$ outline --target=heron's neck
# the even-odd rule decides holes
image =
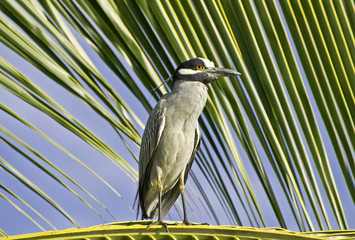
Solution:
[[[207,99],[207,89],[206,85],[200,82],[194,81],[176,81],[173,90],[171,94],[173,95],[174,101],[179,102],[178,107],[183,111],[187,111],[195,114],[200,115],[206,103]]]

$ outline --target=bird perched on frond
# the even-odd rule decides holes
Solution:
[[[166,224],[163,220],[181,193],[184,217],[183,224],[190,224],[187,218],[184,191],[189,171],[193,162],[201,140],[201,134],[199,128],[198,120],[206,103],[207,97],[207,89],[206,85],[214,81],[220,77],[233,76],[241,74],[233,70],[222,68],[216,68],[213,62],[209,60],[201,58],[195,58],[184,62],[176,69],[172,77],[173,83],[173,91],[162,96],[153,110],[147,122],[142,138],[139,160],[139,184],[138,188],[139,202],[142,213],[142,219],[153,218],[157,218],[157,221],[149,225],[148,228],[153,224],[159,224],[164,226],[168,232]]]

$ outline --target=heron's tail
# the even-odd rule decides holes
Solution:
[[[137,208],[136,213],[136,220],[138,220],[140,212],[140,205],[138,200],[139,192],[138,190],[137,190],[135,198],[133,204],[132,208],[135,209],[133,208]],[[142,215],[142,219],[143,221],[143,217]]]

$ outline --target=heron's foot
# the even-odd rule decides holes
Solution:
[[[192,225],[191,222],[188,221],[190,220],[184,219],[183,223],[184,225],[188,225],[188,226]]]
[[[146,230],[150,230],[148,229],[153,225],[160,225],[164,226],[164,227],[166,231],[167,232],[169,233],[168,227],[167,226],[168,224],[162,220],[157,220],[157,221],[150,223],[146,229]]]
[[[209,224],[207,223],[193,223],[189,222],[187,219],[183,221],[183,224],[186,225],[190,226],[193,225],[193,226],[200,225],[205,225],[209,226]]]
[[[206,223],[199,223],[195,225],[202,225],[209,226],[209,223],[205,222]]]

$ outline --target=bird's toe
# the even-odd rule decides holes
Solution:
[[[149,228],[153,225],[160,225],[164,226],[164,227],[167,233],[168,232],[169,234],[168,226],[167,228],[167,223],[161,220],[157,220],[157,221],[150,223],[146,229],[149,230]]]

